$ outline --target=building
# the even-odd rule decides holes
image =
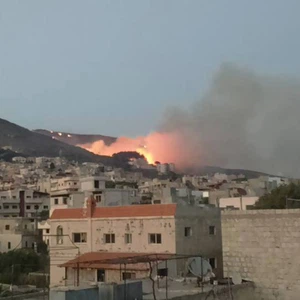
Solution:
[[[224,198],[220,198],[218,201],[218,207],[222,209],[231,210],[244,210],[253,209],[255,204],[258,200],[260,198],[256,197],[250,197],[244,196],[242,197],[236,197]]]
[[[51,285],[59,285],[64,284],[65,270],[60,265],[75,258],[79,254],[102,251],[114,253],[158,253],[202,255],[208,258],[218,274],[222,276],[222,260],[220,214],[220,210],[196,207],[180,206],[175,204],[157,205],[140,205],[109,207],[96,207],[96,201],[92,198],[88,200],[86,208],[70,209],[60,209],[54,210],[49,221],[51,237],[50,241]],[[182,271],[186,266],[178,264],[178,272]]]
[[[31,219],[18,217],[13,218],[5,217],[7,218],[0,217],[0,253],[20,248],[35,248],[38,240],[38,235],[37,235],[35,223]]]
[[[19,188],[21,189],[16,189],[4,191],[0,191],[0,216],[5,217],[29,217],[33,218],[40,214],[44,211],[49,211],[50,205],[50,199],[49,194],[44,193],[36,191],[32,189],[23,189]]]

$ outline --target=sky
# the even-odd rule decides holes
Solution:
[[[128,0],[124,1],[88,0],[53,0],[49,1],[33,0],[0,0],[0,117],[31,129],[42,128],[80,133],[96,133],[117,136],[134,136],[146,134],[156,129],[168,109],[174,106],[189,107],[203,96],[208,88],[213,76],[224,62],[230,62],[250,68],[260,73],[300,77],[300,35],[299,0],[228,0],[224,1],[198,0]]]

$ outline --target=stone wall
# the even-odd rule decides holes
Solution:
[[[227,286],[222,287],[219,287],[214,291],[207,292],[199,294],[187,295],[177,297],[169,298],[171,300],[208,300],[212,299],[225,300],[260,300],[260,298],[254,296],[253,291],[254,293],[254,287],[252,283],[244,283],[235,286],[231,286],[230,291]]]
[[[240,274],[242,278],[254,282],[256,296],[263,300],[269,299],[286,300],[293,300],[300,299],[300,269],[299,265],[300,259],[300,209],[295,210],[261,210],[239,211],[227,211],[222,213],[223,260],[225,276],[231,276],[235,273]]]

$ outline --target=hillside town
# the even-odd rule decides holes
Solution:
[[[227,230],[235,230],[226,224],[228,218],[235,212],[242,217],[249,212],[252,216],[258,199],[279,187],[288,185],[292,180],[287,178],[262,175],[255,178],[247,178],[242,174],[237,176],[218,173],[211,175],[200,176],[176,173],[175,164],[151,165],[141,159],[129,161],[130,170],[115,168],[96,163],[87,163],[70,162],[62,157],[21,157],[15,156],[10,162],[0,161],[0,252],[4,253],[21,249],[29,249],[39,254],[43,248],[49,258],[49,264],[40,275],[47,277],[47,287],[55,293],[63,287],[77,287],[94,285],[100,282],[130,284],[138,280],[145,281],[144,287],[150,274],[159,282],[161,272],[161,288],[157,288],[156,294],[163,293],[165,262],[169,264],[167,271],[170,283],[180,277],[189,279],[186,284],[193,285],[194,280],[201,278],[202,291],[209,289],[209,284],[204,285],[205,278],[221,282],[225,275],[231,277],[235,274],[248,282],[253,282],[246,272],[237,272],[237,268],[230,269],[232,257],[236,255],[237,248],[230,251]],[[195,271],[186,264],[197,257],[203,259],[201,263],[207,270]],[[156,169],[156,176],[148,179],[143,173],[143,169]],[[169,293],[176,295],[176,287],[170,284]],[[180,287],[181,293],[185,294],[184,287]],[[151,300],[152,291],[147,292]]]

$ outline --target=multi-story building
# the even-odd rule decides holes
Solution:
[[[75,258],[79,254],[90,253],[102,251],[113,253],[146,253],[200,255],[209,258],[218,275],[222,275],[222,254],[221,243],[220,210],[216,209],[185,206],[180,206],[175,204],[159,205],[140,205],[109,207],[96,207],[96,201],[92,198],[87,201],[86,207],[78,209],[60,209],[54,210],[49,221],[51,234],[50,243],[51,277],[51,285],[64,284],[65,270],[60,265]],[[179,274],[185,267],[183,261],[177,265]],[[90,271],[92,275],[97,273],[94,267]]]
[[[28,218],[22,218],[18,217],[14,218],[4,218],[0,217],[0,253],[20,248],[35,248],[38,237],[36,230],[35,222]]]
[[[50,199],[49,194],[44,193],[36,191],[32,189],[23,189],[19,188],[21,189],[16,189],[4,191],[0,191],[0,216],[5,217],[31,217],[31,218],[35,217],[44,211],[48,211],[50,207]]]

